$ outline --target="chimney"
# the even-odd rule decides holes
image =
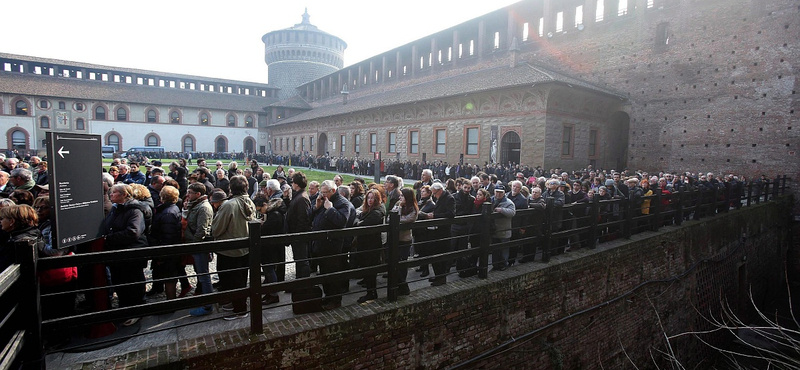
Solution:
[[[518,64],[518,60],[519,56],[518,55],[520,50],[518,46],[518,44],[517,37],[513,37],[512,40],[511,45],[509,49],[510,57],[510,67],[513,68]]]

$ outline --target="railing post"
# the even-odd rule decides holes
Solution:
[[[40,293],[37,272],[37,249],[27,242],[16,242],[14,246],[15,250],[16,260],[20,265],[20,279],[21,287],[19,291],[25,293],[20,300],[18,319],[20,317],[25,330],[24,343],[20,356],[23,364],[22,369],[44,369],[45,365],[41,326],[41,312]]]
[[[732,187],[729,181],[724,183],[725,187],[725,202],[724,207],[722,208],[724,213],[730,212],[729,211],[731,205]]]
[[[594,196],[591,203],[590,208],[590,218],[589,223],[590,227],[588,237],[589,237],[588,246],[591,249],[595,249],[597,244],[598,235],[598,231],[599,209],[599,196]]]
[[[773,192],[772,197],[774,198],[778,197],[780,189],[781,179],[780,175],[777,175],[775,181],[774,180]]]
[[[633,216],[635,203],[633,201],[633,193],[632,191],[628,193],[628,198],[624,200],[625,208],[625,220],[623,232],[623,237],[626,239],[630,239],[632,234],[633,226]]]
[[[250,334],[259,334],[263,332],[262,304],[261,297],[261,261],[262,251],[260,230],[261,224],[259,221],[248,221],[249,241],[249,265],[250,283],[249,287],[250,305]]]
[[[753,191],[753,183],[754,182],[750,181],[747,186],[747,193],[746,206],[748,206],[748,208],[751,204],[752,195]]]
[[[483,203],[481,210],[481,222],[483,226],[481,230],[480,241],[478,265],[478,275],[480,279],[486,279],[488,276],[488,261],[489,251],[491,244],[491,215],[492,211],[490,203]]]
[[[387,297],[390,302],[395,302],[398,298],[398,290],[399,270],[398,266],[399,260],[399,234],[400,216],[399,212],[389,212],[389,227],[387,235],[387,256],[388,272]]]
[[[550,262],[550,256],[552,236],[552,225],[553,215],[555,211],[554,201],[555,200],[551,197],[546,200],[546,205],[544,221],[545,223],[543,226],[544,235],[542,257],[542,262]]]
[[[654,208],[653,206],[655,215],[654,216],[653,231],[658,231],[662,224],[662,214],[661,210],[663,206],[662,203],[662,189],[657,186],[654,192],[656,196],[655,200],[657,205]]]
[[[676,211],[674,218],[674,222],[676,226],[680,226],[684,217],[685,194],[685,190],[677,191],[677,198],[674,203]],[[673,199],[675,199],[675,193],[673,193]]]

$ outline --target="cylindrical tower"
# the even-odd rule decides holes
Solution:
[[[343,56],[344,50],[347,46],[345,42],[339,38],[320,30],[309,22],[310,17],[306,10],[302,17],[302,22],[289,28],[270,32],[262,36],[262,41],[265,45],[265,61],[268,66],[268,80],[270,85],[281,88],[279,98],[284,99],[297,95],[296,88],[305,83],[339,70],[343,67]]]

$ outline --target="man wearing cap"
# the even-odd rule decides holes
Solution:
[[[501,243],[509,241],[512,235],[512,219],[516,213],[515,205],[505,195],[505,187],[501,184],[497,184],[494,189],[494,196],[492,200],[492,211],[498,213],[503,217],[495,218],[494,223],[494,232],[492,236],[492,243]],[[492,251],[492,271],[502,271],[506,269],[508,265],[509,252],[508,248]]]

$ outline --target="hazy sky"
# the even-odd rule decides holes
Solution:
[[[483,1],[471,0],[427,0],[373,1],[359,0],[254,1],[232,0],[223,1],[145,0],[136,1],[78,0],[72,1],[39,0],[35,1],[9,1],[2,4],[3,18],[0,22],[0,52],[115,66],[257,82],[267,82],[267,67],[264,61],[262,34],[289,27],[301,22],[304,8],[308,8],[311,23],[323,31],[338,36],[348,44],[345,54],[345,65],[351,65],[372,56],[518,1],[514,0]]]

